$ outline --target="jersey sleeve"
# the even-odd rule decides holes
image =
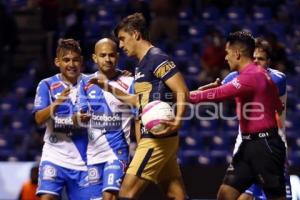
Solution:
[[[232,72],[227,75],[222,81],[221,84],[223,85],[228,83],[238,76],[238,72],[234,71],[236,72]]]
[[[79,111],[88,112],[89,109],[88,104],[88,99],[87,99],[88,97],[86,91],[91,85],[89,85],[87,84],[87,80],[83,79],[85,80],[81,80],[79,84],[78,94],[77,98],[76,111]]]
[[[286,93],[286,87],[287,83],[286,78],[285,76],[282,76],[278,82],[276,84],[279,92],[279,96],[284,96]]]
[[[248,84],[249,81],[245,75],[243,78],[239,76],[228,83],[218,87],[202,91],[195,91],[190,93],[190,102],[193,103],[197,103],[209,101],[222,101],[230,98],[242,96],[247,95],[247,93],[249,93],[253,91],[252,87]]]
[[[154,68],[153,72],[154,76],[165,81],[167,80],[178,72],[178,70],[175,63],[168,58],[169,57],[163,56],[158,56],[158,55],[154,58],[153,65],[154,63]]]
[[[34,113],[47,107],[51,104],[50,87],[50,85],[45,81],[47,80],[44,80],[39,83],[37,88],[36,91],[36,95],[34,100],[34,104],[33,108],[32,113]]]

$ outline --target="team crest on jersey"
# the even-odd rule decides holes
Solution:
[[[100,176],[98,171],[96,167],[92,167],[88,169],[88,177],[89,183],[98,183],[100,180]]]
[[[45,165],[43,168],[43,180],[54,180],[56,178],[57,174],[57,169],[54,167],[50,165]]]
[[[52,143],[57,143],[58,141],[58,139],[56,135],[55,134],[51,134],[49,138],[49,141]]]

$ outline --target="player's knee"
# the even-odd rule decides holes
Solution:
[[[217,199],[220,200],[237,199],[238,199],[238,198],[240,194],[240,192],[236,190],[236,189],[231,186],[223,184],[222,184],[219,189],[217,196]]]
[[[119,191],[104,191],[103,194],[103,200],[117,200],[118,192]]]
[[[44,194],[40,196],[40,199],[43,200],[58,200],[58,197],[57,197],[53,195],[48,194]]]
[[[167,199],[174,200],[185,200],[187,199],[184,193],[182,192],[175,192],[177,193],[173,192],[169,192],[166,194],[167,198]]]

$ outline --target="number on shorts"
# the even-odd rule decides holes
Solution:
[[[109,185],[113,185],[114,181],[114,174],[112,173],[111,172],[108,176],[108,183]]]

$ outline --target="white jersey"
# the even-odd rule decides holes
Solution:
[[[286,78],[285,74],[277,70],[269,68],[267,68],[267,70],[272,80],[276,85],[278,89],[279,95],[282,102],[283,104],[284,102],[285,107],[283,111],[277,120],[278,130],[278,132],[282,139],[285,144],[285,145],[287,149],[287,144],[285,130],[286,107],[287,96],[286,85]],[[222,84],[228,83],[229,82],[235,78],[238,74],[238,72],[232,72],[226,76],[222,82]],[[242,141],[240,127],[239,129],[239,133],[237,138],[236,141],[233,153],[234,154],[236,153]]]
[[[75,130],[72,123],[71,117],[77,110],[75,105],[76,103],[79,84],[75,85],[70,85],[63,81],[60,74],[58,74],[42,80],[38,85],[35,98],[33,111],[34,113],[47,107],[58,97],[64,89],[71,87],[71,91],[67,100],[56,109],[55,113],[51,114],[51,118],[46,123],[46,131],[44,137],[44,142],[41,161],[48,161],[65,168],[77,170],[87,170],[86,161],[86,152],[88,139],[87,134],[84,130]],[[84,76],[85,75],[81,75],[78,79],[78,84]]]
[[[97,77],[98,72],[97,72],[82,80],[80,84],[79,97],[79,109],[91,113],[91,119],[88,125],[89,129],[89,141],[87,151],[87,164],[90,165],[97,164],[117,159],[122,160],[128,160],[129,156],[129,139],[133,115],[133,111],[131,108],[120,101],[112,94],[103,90],[98,86],[93,84],[89,86],[88,81],[92,78]],[[110,80],[109,84],[125,92],[133,94],[133,77],[118,75]]]

